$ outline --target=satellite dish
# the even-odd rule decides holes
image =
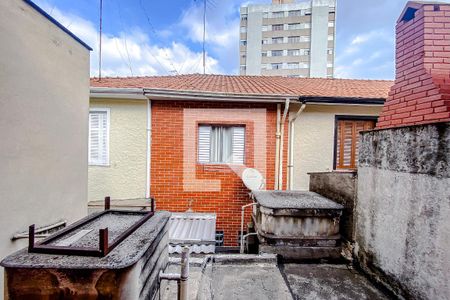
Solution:
[[[264,178],[261,173],[257,170],[253,168],[247,168],[243,171],[242,175],[242,179],[245,186],[250,190],[261,190],[265,188],[265,182]]]

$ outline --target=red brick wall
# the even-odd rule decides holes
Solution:
[[[439,5],[424,5],[416,11],[414,19],[407,21],[398,21],[396,28],[396,79],[377,123],[377,128],[385,128],[446,121],[450,121],[450,5],[446,4]]]
[[[275,162],[276,104],[255,104],[204,102],[172,101],[152,101],[152,129],[151,194],[156,200],[157,209],[184,212],[190,207],[196,212],[215,212],[217,216],[217,230],[223,230],[225,235],[225,246],[237,246],[238,233],[240,229],[240,218],[241,206],[250,202],[247,190],[238,175],[226,165],[203,165],[197,163],[197,130],[198,124],[240,124],[246,126],[245,139],[245,165],[253,168],[260,157],[254,157],[255,151],[265,151],[266,179],[267,189],[273,189],[274,185]],[[283,184],[286,185],[286,178],[288,127],[286,122],[284,138]],[[260,120],[252,121],[252,117],[257,109],[259,117],[264,113],[265,123]],[[250,221],[250,207],[246,215],[246,222]],[[188,115],[196,116],[193,122]],[[204,180],[200,185],[196,180]],[[221,110],[220,115],[216,114],[218,109]],[[265,134],[266,142],[262,142]],[[186,114],[190,110],[194,111]]]

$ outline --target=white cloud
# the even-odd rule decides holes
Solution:
[[[180,73],[203,73],[202,60],[202,53],[193,51],[182,43],[172,42],[168,47],[163,47],[153,43],[145,32],[138,28],[133,29],[115,34],[104,33],[102,39],[102,76],[165,75]],[[52,11],[52,16],[81,39],[93,48],[91,55],[91,76],[96,76],[98,73],[98,53],[99,49],[98,40],[98,32],[94,24],[76,15],[65,13],[55,8],[51,9],[46,3],[39,4],[47,11]],[[221,73],[222,71],[217,60],[206,54],[206,64],[208,72],[215,73]]]
[[[240,1],[235,0],[231,1],[217,1],[209,4],[206,14],[206,49],[210,51],[221,63],[224,67],[224,71],[231,72],[237,69],[239,53],[239,47],[238,43],[239,39],[239,26],[240,22],[239,15],[239,11]],[[196,2],[183,12],[180,23],[177,25],[187,32],[187,37],[192,41],[200,45],[203,40],[203,4]]]
[[[342,78],[383,78],[387,79],[393,77],[394,57],[394,34],[390,31],[381,29],[379,30],[372,30],[348,37],[349,42],[345,44],[341,41],[344,45],[343,49],[337,49],[335,76]],[[378,67],[383,64],[383,68]]]

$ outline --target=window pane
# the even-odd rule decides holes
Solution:
[[[288,42],[291,43],[299,43],[300,41],[300,36],[291,36],[289,37],[288,38]]]
[[[296,10],[292,11],[289,11],[289,16],[301,16],[302,14],[301,10]]]
[[[283,37],[276,37],[272,38],[272,44],[279,44],[283,43]]]
[[[271,52],[272,56],[283,56],[283,50],[272,50]]]
[[[273,12],[272,14],[272,18],[280,18],[284,17],[284,12],[282,11],[278,11],[280,12]]]
[[[282,63],[272,63],[271,65],[272,69],[282,69]]]
[[[300,54],[300,50],[298,49],[289,49],[288,52],[288,56],[299,56]]]
[[[284,26],[283,24],[275,24],[277,25],[272,25],[272,30],[275,31],[279,31],[283,30]]]
[[[244,147],[245,127],[214,126],[203,125],[199,126],[198,145],[198,161],[201,163],[230,163],[243,164],[244,156]]]

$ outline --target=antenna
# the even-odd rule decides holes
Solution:
[[[101,79],[101,75],[102,57],[102,8],[103,0],[100,0],[100,7],[99,26],[99,68],[98,72],[99,82]]]
[[[206,29],[206,0],[204,0],[204,4],[203,21],[203,74],[207,73],[206,72],[206,64],[205,59],[206,61],[205,51],[205,47]]]

